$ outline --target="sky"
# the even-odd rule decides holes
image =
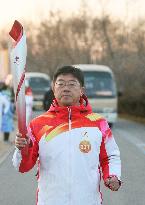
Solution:
[[[59,9],[60,10],[67,15],[69,15],[69,13],[78,13],[81,4],[81,0],[27,0],[0,0],[0,29],[4,28],[8,28],[11,24],[12,25],[15,19],[19,20],[20,22],[27,21],[40,22],[42,19],[47,18],[48,12],[51,10],[55,11]],[[140,17],[141,17],[145,16],[145,1],[143,0],[85,0],[85,1],[89,6],[91,8],[93,16],[94,15],[100,15],[102,8],[105,8],[105,12],[109,14],[114,18],[119,18],[123,20],[126,18],[129,21],[136,20]]]

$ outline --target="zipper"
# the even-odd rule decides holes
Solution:
[[[69,180],[70,180],[68,189],[69,193],[68,191],[69,205],[73,204],[72,203],[72,198],[71,200],[72,196],[71,195],[72,189],[71,185],[72,181],[72,170],[71,163],[72,159],[71,148],[71,133],[70,133],[72,126],[72,122],[71,121],[72,115],[71,117],[72,114],[71,109],[72,108],[68,107],[68,118],[69,132],[69,153],[68,158],[69,156],[69,163],[68,161],[69,165],[69,177],[70,175]]]
[[[72,127],[71,124],[72,123],[71,120],[71,116],[72,112],[71,114],[71,108],[68,107],[68,115],[69,127],[69,131],[70,131]]]

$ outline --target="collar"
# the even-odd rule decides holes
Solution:
[[[59,106],[59,105],[56,98],[52,101],[54,102],[52,103],[50,108],[49,111],[52,112],[58,113],[65,112],[67,111],[68,113],[68,109],[72,109],[71,110],[76,112],[83,113],[87,114],[92,113],[92,109],[88,101],[87,97],[83,94],[84,95],[80,97],[80,105],[76,106]]]

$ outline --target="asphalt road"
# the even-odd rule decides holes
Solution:
[[[128,120],[119,120],[119,121],[113,129],[113,133],[117,143],[120,149],[121,154],[122,166],[122,181],[123,181],[121,189],[117,192],[113,192],[109,191],[105,188],[104,190],[103,188],[104,201],[103,205],[145,205],[145,125],[127,121]]]
[[[121,189],[117,192],[112,192],[108,190],[102,185],[103,196],[104,200],[103,205],[145,205],[145,125],[124,120],[119,120],[116,124],[113,129],[113,133],[120,149],[122,162],[122,179],[123,183]],[[35,205],[35,195],[37,184],[35,175],[36,171],[36,167],[30,172],[26,174],[21,174],[16,172],[12,166],[11,160],[12,154],[0,165],[0,205]]]

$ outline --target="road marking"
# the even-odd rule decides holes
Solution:
[[[139,143],[138,146],[145,147],[145,143]]]

